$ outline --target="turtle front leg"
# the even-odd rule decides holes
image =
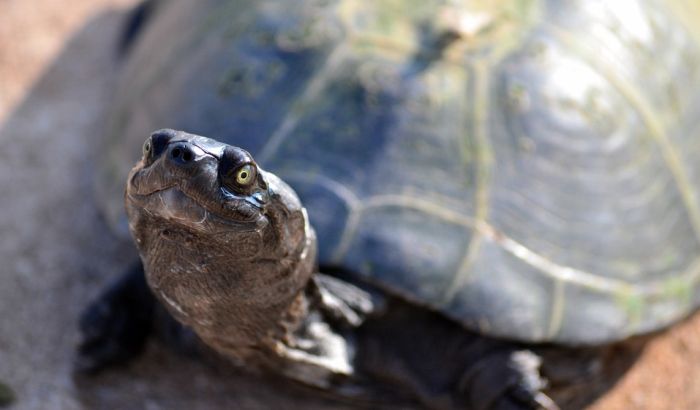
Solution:
[[[461,393],[470,407],[476,410],[501,410],[534,409],[556,410],[560,408],[542,391],[547,385],[540,375],[541,358],[529,350],[521,350],[506,348],[489,354],[469,364],[465,372],[459,380],[457,386],[457,391]]]
[[[328,388],[339,379],[348,378],[354,375],[354,359],[356,347],[353,333],[376,308],[376,302],[369,293],[353,285],[329,276],[317,273],[310,279],[306,290],[309,312],[300,328],[295,331],[289,341],[280,341],[275,347],[276,353],[286,361],[283,371],[287,376],[321,388]]]
[[[320,312],[331,321],[338,322],[341,326],[355,328],[361,325],[368,316],[378,311],[382,301],[380,295],[373,295],[349,283],[327,275],[316,273],[309,284],[309,293],[312,301]]]
[[[131,268],[108,288],[84,310],[79,321],[81,340],[78,348],[75,366],[76,371],[90,373],[112,365],[126,361],[136,356],[142,351],[146,341],[153,329],[153,319],[156,301],[148,287],[141,263]]]

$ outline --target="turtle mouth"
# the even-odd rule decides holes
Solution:
[[[134,205],[148,213],[162,218],[195,228],[201,227],[207,220],[210,212],[196,201],[185,193],[178,186],[173,185],[150,190],[146,193],[127,193],[127,201],[132,207]]]
[[[183,224],[201,227],[208,220],[220,225],[231,225],[250,224],[254,225],[265,218],[264,212],[256,207],[249,205],[255,201],[247,198],[240,200],[245,202],[245,205],[236,204],[230,207],[220,207],[216,209],[210,209],[185,192],[175,184],[165,187],[154,189],[145,194],[137,193],[127,193],[127,201],[129,205],[138,207],[150,214],[172,221],[176,221]],[[227,193],[223,195],[231,195]]]
[[[177,183],[173,181],[166,181],[161,172],[157,169],[157,164],[146,165],[142,160],[132,169],[128,177],[126,193],[128,198],[144,198],[162,191],[177,187]]]
[[[156,195],[162,192],[175,189],[181,191],[175,182],[171,184],[166,185],[159,187],[151,187],[144,189],[135,188],[131,189],[127,189],[126,194],[128,198],[137,202],[140,202],[153,195]],[[135,186],[131,183],[130,184],[130,188]]]
[[[188,185],[188,181],[168,181],[161,177],[155,164],[148,167],[136,166],[129,178],[126,193],[127,207],[134,211],[142,212],[175,223],[189,227],[196,230],[228,230],[232,227],[248,231],[263,223],[266,218],[263,205],[257,201],[255,196],[238,196],[215,184],[209,185],[205,188]]]

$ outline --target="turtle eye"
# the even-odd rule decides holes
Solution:
[[[142,148],[142,152],[143,156],[144,159],[148,159],[150,157],[152,150],[152,143],[150,138],[148,138],[145,142]]]
[[[250,164],[246,164],[241,167],[236,171],[235,176],[236,183],[242,186],[248,186],[254,181],[255,177],[255,168]]]
[[[231,190],[246,194],[250,194],[250,189],[255,186],[259,179],[257,166],[249,154],[245,151],[237,147],[227,146],[224,150],[224,152],[220,159],[218,171],[220,176],[220,180],[223,185]]]
[[[142,147],[142,152],[143,158],[146,163],[149,163],[154,160],[164,152],[170,142],[176,134],[175,130],[163,129],[154,132],[147,138]]]

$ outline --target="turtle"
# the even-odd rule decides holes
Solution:
[[[664,328],[691,314],[700,303],[700,166],[694,159],[700,152],[700,35],[697,8],[681,0],[576,1],[514,0],[485,1],[303,0],[291,7],[281,0],[209,0],[205,2],[172,1],[151,3],[148,15],[125,43],[123,75],[100,147],[97,193],[108,220],[117,232],[132,233],[142,259],[89,306],[81,319],[83,339],[78,355],[84,369],[96,369],[136,356],[151,328],[154,314],[162,306],[181,324],[180,340],[202,342],[235,362],[251,364],[342,395],[360,398],[380,385],[402,386],[391,393],[406,394],[429,407],[508,408],[557,407],[545,393],[547,366],[589,381],[605,367],[606,348]]]

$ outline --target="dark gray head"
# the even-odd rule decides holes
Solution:
[[[244,150],[203,137],[167,129],[154,132],[144,143],[142,159],[129,174],[126,192],[126,204],[130,230],[138,246],[150,286],[175,317],[194,328],[203,338],[222,350],[230,350],[232,345],[255,345],[264,334],[284,332],[280,327],[278,311],[287,311],[309,279],[315,260],[315,239],[299,200],[291,188],[275,176],[259,168],[250,154]]]
[[[177,221],[177,225],[182,225],[201,231],[206,224],[210,212],[226,221],[242,225],[254,226],[260,223],[268,206],[279,206],[280,204],[270,205],[271,192],[264,171],[260,170],[250,154],[242,149],[217,142],[211,139],[172,130],[161,130],[152,134],[144,143],[142,160],[132,169],[127,188],[127,205],[133,204],[170,222]],[[280,205],[300,208],[298,202]],[[233,230],[231,234],[236,235],[239,231]]]

